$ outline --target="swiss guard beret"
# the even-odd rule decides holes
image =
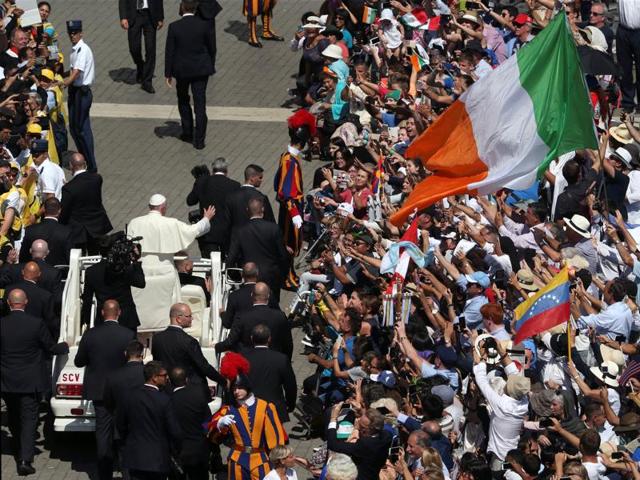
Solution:
[[[82,31],[82,21],[80,20],[68,20],[66,23],[68,32],[75,32]]]

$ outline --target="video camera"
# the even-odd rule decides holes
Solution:
[[[128,267],[139,260],[141,255],[141,246],[139,242],[143,237],[128,238],[124,232],[117,232],[113,237],[108,251],[105,256],[108,268],[112,271],[117,273],[121,273]]]

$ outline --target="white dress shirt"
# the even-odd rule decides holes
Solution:
[[[72,85],[78,87],[83,86],[90,86],[94,82],[95,76],[95,64],[93,54],[89,46],[82,39],[72,47],[72,51],[70,57],[70,68],[79,70],[81,72],[74,81]]]
[[[47,158],[41,165],[36,167],[38,174],[37,193],[42,197],[48,193],[53,193],[58,200],[61,200],[62,188],[65,182],[65,177],[64,172],[60,166],[53,163]]]
[[[491,387],[487,378],[487,367],[485,361],[472,367],[478,387],[486,399],[491,408],[488,446],[487,451],[495,454],[500,460],[504,460],[509,451],[517,448],[525,417],[528,412],[528,397],[526,396],[519,401],[505,394],[499,394]],[[507,371],[512,363],[505,370],[508,375]]]
[[[620,24],[626,28],[631,29],[640,29],[640,0],[618,0],[618,5],[620,20]]]

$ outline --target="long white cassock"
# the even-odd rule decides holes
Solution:
[[[148,331],[161,329],[167,326],[169,322],[169,310],[172,304],[181,302],[179,277],[175,268],[173,258],[176,252],[187,249],[196,238],[210,231],[210,221],[205,217],[195,224],[190,225],[171,217],[166,217],[153,210],[146,215],[132,219],[128,226],[127,234],[131,237],[143,237],[140,241],[142,253],[141,260],[147,286],[143,289],[132,288],[132,292],[141,324],[137,331]]]

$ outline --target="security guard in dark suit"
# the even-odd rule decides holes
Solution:
[[[289,418],[288,412],[294,411],[297,397],[297,387],[296,378],[289,358],[284,354],[270,348],[271,334],[270,328],[263,324],[258,324],[253,329],[251,333],[253,348],[245,350],[243,354],[250,364],[250,369],[248,375],[253,391],[256,396],[274,404],[277,410],[279,419],[283,422],[287,422]]]
[[[264,200],[258,197],[254,197],[249,202],[249,208],[250,219],[247,224],[233,232],[227,261],[228,265],[241,265],[247,262],[255,262],[258,267],[260,280],[266,282],[271,289],[274,299],[279,302],[280,296],[280,289],[285,278],[289,265],[289,255],[287,251],[278,225],[264,219]]]
[[[269,327],[271,336],[271,346],[274,350],[285,354],[287,358],[291,360],[293,349],[293,342],[289,323],[284,313],[280,309],[269,307],[269,288],[264,282],[258,282],[255,286],[253,295],[254,303],[252,309],[243,312],[233,324],[228,336],[225,340],[216,344],[215,348],[218,353],[232,349],[237,350],[252,348],[251,335],[254,327],[259,324],[263,324]]]
[[[123,29],[127,30],[129,50],[136,67],[136,81],[141,84],[141,88],[149,93],[155,93],[152,83],[156,60],[156,31],[162,28],[164,20],[163,0],[119,0],[119,6],[120,24]],[[142,36],[144,36],[145,50],[145,58],[142,57]]]
[[[144,367],[144,385],[131,391],[123,408],[118,409],[117,420],[117,428],[124,441],[122,460],[122,466],[128,470],[130,480],[165,480],[170,470],[170,453],[179,449],[181,431],[170,406],[170,397],[163,392],[168,376],[167,371],[159,361],[150,361]]]
[[[215,64],[216,54],[214,33],[207,21],[195,16],[197,4],[194,0],[182,0],[181,5],[182,18],[170,24],[168,30],[165,51],[165,77],[167,85],[172,88],[172,79],[176,78],[176,89],[182,129],[181,140],[193,143],[194,148],[203,149],[205,145],[206,128],[207,124],[206,105],[206,90],[209,77],[215,73]],[[193,112],[190,105],[189,88],[193,97]]]
[[[64,343],[56,344],[41,319],[25,313],[25,308],[28,303],[28,299],[24,291],[15,288],[9,295],[8,300],[11,314],[2,316],[0,323],[0,389],[8,411],[9,427],[13,441],[16,445],[17,469],[18,476],[34,474],[36,470],[32,465],[35,449],[36,434],[38,422],[38,407],[41,393],[45,390],[44,361],[49,356],[69,353],[68,345]]]
[[[95,64],[93,54],[90,48],[83,40],[82,22],[78,20],[69,20],[67,24],[67,32],[73,45],[70,57],[70,70],[65,72],[64,85],[68,87],[69,129],[78,150],[86,160],[90,171],[97,172],[97,166],[94,149],[94,142],[90,120],[90,110],[93,98],[91,86],[95,78]]]
[[[220,385],[226,385],[226,380],[220,374],[206,359],[197,340],[182,330],[191,326],[192,319],[191,310],[187,304],[177,303],[170,308],[170,324],[167,329],[154,335],[152,342],[152,355],[154,359],[160,361],[170,370],[176,367],[182,367],[187,373],[187,377],[192,384],[197,385],[209,396],[206,378],[209,378]]]
[[[104,407],[108,410],[111,415],[115,417],[118,408],[122,408],[128,395],[130,390],[144,385],[143,360],[144,346],[138,340],[133,340],[128,345],[125,351],[126,364],[113,371],[106,376],[103,393],[103,397]]]
[[[188,383],[185,370],[179,367],[171,370],[169,376],[173,389],[170,404],[182,432],[181,441],[181,449],[178,457],[188,480],[208,480],[209,442],[205,432],[201,426],[210,420],[211,414],[206,397],[201,388]]]
[[[198,238],[198,242],[202,258],[209,258],[212,251],[220,251],[224,260],[229,245],[230,235],[230,224],[226,206],[228,197],[241,188],[239,183],[227,177],[228,169],[228,163],[225,158],[220,157],[213,162],[211,175],[203,175],[198,177],[194,183],[193,187],[186,200],[189,206],[199,204],[201,212],[213,205],[216,211],[216,216],[210,221],[211,227],[208,233]]]
[[[104,320],[101,324],[86,331],[82,337],[74,361],[77,368],[86,367],[83,382],[83,399],[93,400],[96,424],[96,439],[98,463],[98,472],[100,480],[111,480],[113,476],[113,441],[114,425],[112,416],[103,403],[104,388],[106,376],[125,364],[125,351],[128,345],[135,336],[134,332],[118,323],[120,308],[116,300],[106,300],[102,307],[102,316]]]
[[[259,198],[263,199],[264,207],[264,213],[263,218],[268,221],[275,222],[275,218],[268,198],[258,189],[261,185],[263,181],[264,169],[258,165],[250,164],[245,168],[244,175],[244,183],[239,190],[233,193],[228,199],[226,204],[228,217],[230,222],[232,236],[234,231],[249,222],[250,216],[248,210],[249,201],[253,198]]]

